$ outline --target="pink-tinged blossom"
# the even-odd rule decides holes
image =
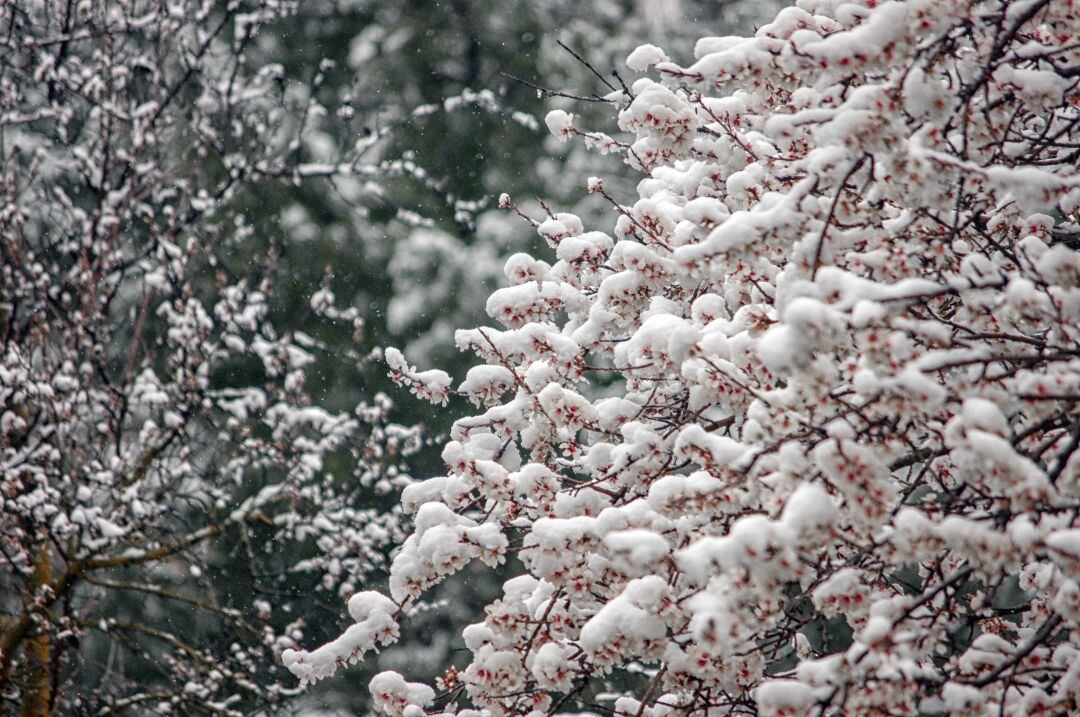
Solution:
[[[594,178],[586,189],[611,205],[611,225],[588,230],[580,218],[551,210],[529,221],[538,234],[536,256],[515,255],[506,267],[513,286],[493,293],[488,314],[503,327],[460,330],[455,341],[485,363],[467,374],[461,390],[484,410],[456,421],[444,456],[448,472],[406,491],[418,523],[390,572],[395,598],[406,602],[474,557],[484,557],[477,532],[521,563],[481,622],[464,630],[470,656],[459,698],[494,715],[587,711],[598,692],[627,715],[1071,714],[1077,712],[1080,540],[1077,536],[1080,360],[1080,204],[1077,3],[1042,0],[957,3],[940,0],[843,3],[799,0],[750,38],[704,38],[686,67],[648,45],[632,54],[630,67],[652,70],[618,100],[625,161],[643,173],[634,196],[616,197]],[[559,138],[596,138],[559,109],[548,115],[549,130]],[[423,548],[435,529],[439,547]]]

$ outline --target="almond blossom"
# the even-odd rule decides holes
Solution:
[[[680,64],[655,47],[640,48],[627,64],[648,74],[614,95],[623,138],[611,146],[642,174],[635,197],[615,197],[599,177],[583,188],[611,204],[612,224],[593,228],[565,212],[527,218],[538,234],[535,256],[513,256],[506,270],[512,286],[493,293],[487,307],[497,326],[458,331],[455,342],[484,362],[459,387],[481,410],[454,423],[445,452],[446,472],[408,488],[406,505],[417,525],[390,569],[391,599],[401,613],[427,589],[477,557],[495,565],[514,553],[503,593],[463,635],[471,656],[442,694],[408,702],[415,713],[679,715],[1073,714],[1080,710],[1080,425],[1077,421],[1080,380],[1080,46],[1080,6],[1068,0],[857,2],[799,0],[750,37],[704,38],[691,62]],[[421,394],[442,402],[446,374],[417,372],[391,353],[391,368]],[[300,680],[311,682],[334,670],[315,650],[289,663]],[[559,109],[546,122],[559,139],[598,138]],[[407,689],[385,713],[398,714]],[[506,195],[499,205],[521,211]]]

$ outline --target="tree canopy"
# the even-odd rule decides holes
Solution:
[[[395,639],[409,607],[435,585],[476,559],[494,566],[513,558],[502,593],[463,634],[470,656],[432,687],[383,671],[370,684],[376,708],[386,715],[588,713],[675,715],[1071,714],[1077,710],[1080,427],[1076,419],[1080,328],[1079,177],[1080,73],[1075,5],[1044,0],[956,3],[933,0],[860,4],[801,0],[750,36],[699,39],[691,64],[678,64],[656,45],[641,45],[626,58],[630,69],[648,75],[613,91],[620,134],[593,130],[560,108],[545,117],[551,134],[618,155],[642,174],[633,198],[611,192],[600,174],[583,188],[608,202],[615,221],[595,231],[570,212],[528,213],[504,193],[499,203],[536,230],[541,247],[508,259],[509,285],[490,294],[485,310],[500,326],[458,330],[454,342],[482,360],[456,385],[443,370],[416,368],[397,350],[385,354],[394,380],[438,407],[458,393],[479,409],[456,420],[442,454],[446,472],[405,488],[401,504],[413,517],[413,532],[393,557],[388,592],[361,591],[350,600],[351,628],[318,649],[285,651],[284,662],[303,682],[315,682]]]
[[[507,13],[502,3],[357,0],[51,0],[0,7],[0,599],[0,712],[44,714],[257,714],[345,709],[402,717],[537,715],[1054,715],[1080,712],[1080,54],[1076,0],[799,0],[787,8],[754,2],[536,2]]]

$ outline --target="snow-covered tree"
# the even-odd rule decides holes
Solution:
[[[562,109],[546,117],[552,134],[620,154],[644,176],[626,202],[598,176],[586,188],[612,206],[614,231],[589,230],[570,213],[530,214],[505,195],[499,204],[521,214],[543,241],[535,255],[515,254],[505,266],[512,285],[490,295],[486,310],[501,326],[457,331],[456,345],[482,358],[457,387],[443,371],[417,369],[398,351],[385,352],[393,377],[416,394],[442,406],[452,391],[472,399],[480,411],[456,421],[443,452],[446,473],[405,488],[401,506],[413,516],[413,531],[392,560],[388,594],[361,591],[348,602],[353,624],[338,638],[311,651],[287,650],[283,661],[304,684],[314,682],[398,638],[400,620],[426,591],[475,560],[511,567],[501,595],[462,633],[471,657],[429,686],[386,671],[370,681],[374,706],[387,715],[601,712],[622,716],[719,715],[1075,714],[1080,708],[1080,193],[1080,7],[1068,0],[913,0],[902,2],[800,0],[750,37],[705,37],[685,67],[651,44],[633,51],[627,65],[651,74],[614,93],[622,137],[581,127]]]
[[[321,592],[333,612],[401,539],[399,509],[381,510],[378,497],[408,483],[401,460],[419,445],[418,431],[389,422],[387,397],[317,402],[304,387],[309,376],[333,369],[346,373],[369,359],[358,343],[363,322],[355,306],[339,307],[329,287],[304,297],[305,315],[283,318],[275,302],[289,278],[287,247],[262,243],[243,212],[276,183],[325,178],[365,182],[402,170],[381,153],[392,125],[364,134],[358,128],[371,119],[338,112],[332,124],[316,96],[331,64],[311,64],[304,84],[287,78],[281,66],[261,63],[261,42],[288,21],[297,4],[275,0],[110,0],[51,0],[0,6],[0,418],[0,712],[18,709],[23,715],[136,713],[239,714],[296,691],[281,687],[280,651],[307,635],[304,619]],[[350,132],[354,142],[323,158],[309,149],[330,126]]]

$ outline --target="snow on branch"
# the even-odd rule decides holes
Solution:
[[[452,379],[446,372],[436,369],[421,371],[407,362],[403,354],[397,349],[389,347],[384,350],[384,356],[390,370],[389,377],[397,384],[407,386],[411,393],[432,403],[445,405],[448,400]]]
[[[1076,714],[1080,658],[1080,246],[1080,54],[1076,3],[1033,0],[850,2],[797,1],[750,37],[704,37],[686,65],[647,45],[627,58],[639,77],[615,119],[625,138],[607,143],[564,109],[549,112],[545,124],[558,139],[625,150],[625,162],[643,173],[634,196],[619,196],[597,177],[580,189],[608,202],[611,225],[589,230],[582,218],[541,205],[547,215],[531,218],[504,194],[499,203],[536,230],[536,250],[507,260],[508,287],[493,292],[486,306],[494,326],[457,331],[455,343],[481,360],[459,387],[477,410],[456,420],[442,455],[446,471],[406,488],[402,505],[417,521],[390,569],[394,599],[412,599],[478,557],[494,565],[511,555],[502,592],[462,634],[470,655],[437,703],[395,674],[372,686],[386,714],[433,714],[474,707],[494,716],[605,711],[637,717],[685,715]],[[416,372],[397,351],[386,354],[397,380],[440,403],[451,383],[443,372]]]

